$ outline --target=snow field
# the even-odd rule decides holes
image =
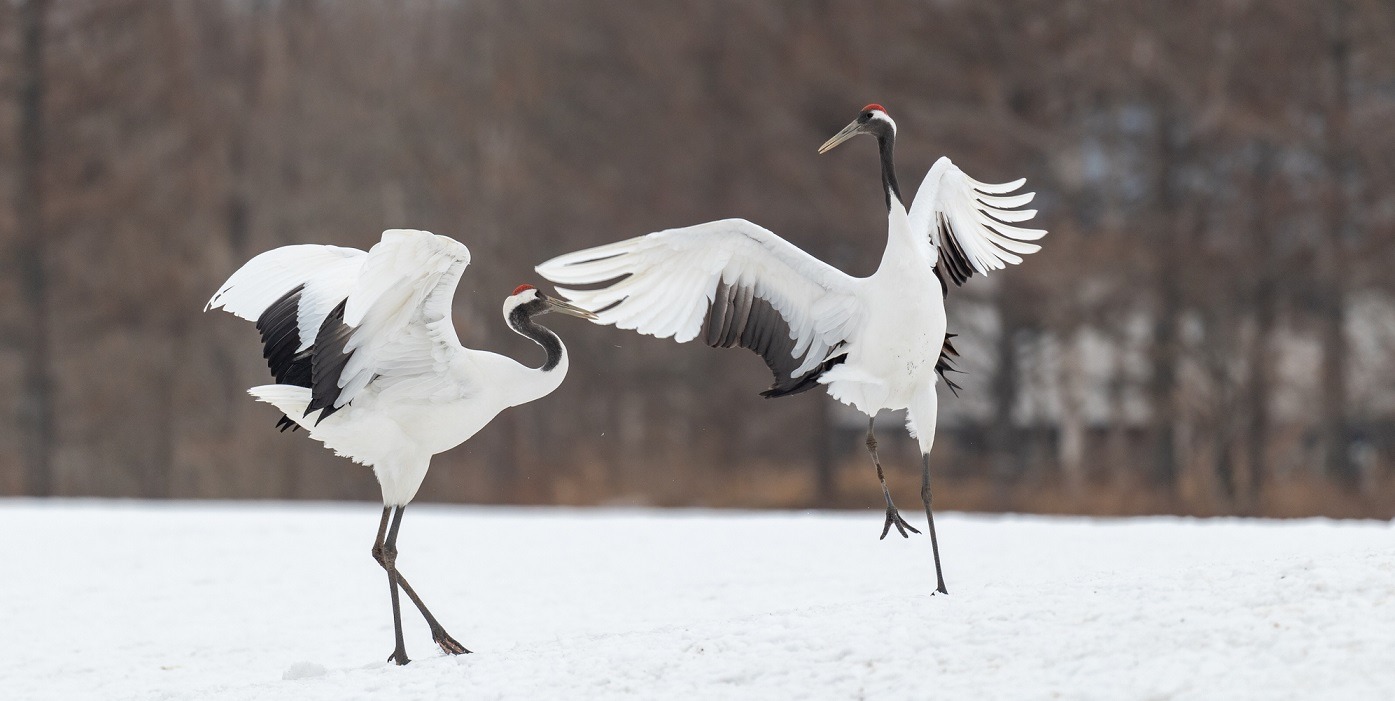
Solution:
[[[393,643],[386,577],[369,555],[381,508],[373,504],[277,504],[0,501],[0,524],[10,541],[0,583],[0,699],[63,699],[808,698],[821,699],[1395,699],[1395,524],[1380,522],[1100,519],[944,514],[937,518],[950,596],[930,596],[934,581],[928,538],[879,540],[881,509],[861,513],[534,509],[415,505],[406,509],[398,565],[452,635],[477,654],[442,657],[413,606],[402,600],[411,665],[400,669],[384,663]]]

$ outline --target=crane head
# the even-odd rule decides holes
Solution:
[[[865,106],[860,112],[856,119],[817,149],[819,154],[826,153],[843,142],[859,134],[870,134],[882,138],[894,137],[896,128],[895,123],[881,104],[873,103]]]
[[[590,320],[596,320],[596,315],[591,312],[570,304],[562,300],[546,295],[529,283],[517,286],[505,301],[503,312],[507,319],[515,308],[526,306],[526,312],[531,315],[552,312],[557,312]]]

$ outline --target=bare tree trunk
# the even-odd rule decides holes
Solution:
[[[1058,458],[1065,488],[1073,503],[1079,504],[1083,497],[1086,477],[1084,459],[1086,429],[1084,372],[1078,335],[1073,331],[1062,335],[1061,349],[1058,365],[1058,383],[1060,394],[1060,438],[1058,446]]]
[[[1112,334],[1111,343],[1116,348],[1110,369],[1111,375],[1107,385],[1108,404],[1113,420],[1107,423],[1106,452],[1109,457],[1109,479],[1113,487],[1118,488],[1129,483],[1136,471],[1133,465],[1129,436],[1130,424],[1126,398],[1129,380],[1124,359],[1126,336],[1120,332]]]
[[[992,452],[994,459],[994,484],[999,507],[1009,508],[1008,497],[1010,488],[1020,474],[1021,437],[1014,420],[1021,382],[1021,371],[1016,343],[1020,326],[1013,314],[1006,285],[997,296],[997,311],[1000,321],[1000,327],[996,342],[996,363],[991,388],[993,401]]]
[[[51,460],[55,437],[47,307],[48,287],[43,207],[42,171],[45,157],[43,146],[45,78],[43,64],[47,0],[27,0],[18,7],[21,41],[18,97],[18,126],[19,148],[16,163],[16,215],[18,227],[16,260],[23,297],[20,334],[24,372],[19,418],[25,477],[25,493],[34,496],[48,496],[54,492],[54,478]]]
[[[1267,449],[1270,439],[1271,418],[1270,411],[1273,371],[1269,345],[1276,314],[1271,283],[1261,285],[1256,302],[1255,316],[1256,320],[1255,333],[1251,343],[1249,363],[1250,379],[1246,401],[1248,405],[1248,438],[1246,452],[1248,479],[1241,508],[1250,513],[1257,513],[1265,479],[1265,473],[1268,468]]]
[[[1233,512],[1241,490],[1233,448],[1235,440],[1234,433],[1229,426],[1230,420],[1225,420],[1214,430],[1216,435],[1213,452],[1214,468],[1223,504],[1228,511]]]
[[[1152,371],[1149,386],[1151,403],[1154,442],[1151,478],[1157,486],[1172,490],[1178,476],[1176,449],[1176,418],[1175,405],[1179,337],[1177,320],[1181,310],[1181,292],[1174,276],[1164,269],[1159,291],[1159,300],[1153,338]]]
[[[177,450],[176,383],[167,381],[159,384],[154,390],[159,395],[155,398],[158,426],[165,427],[158,437],[159,444],[150,461],[140,472],[141,477],[140,496],[144,498],[166,499],[171,497],[174,471],[173,467]],[[167,362],[172,366],[177,362],[176,358],[185,350],[182,330],[176,330],[170,339],[171,348],[166,353]]]
[[[1359,487],[1358,473],[1348,455],[1347,375],[1350,346],[1346,335],[1347,271],[1346,238],[1350,220],[1348,197],[1346,190],[1350,174],[1346,135],[1349,110],[1351,51],[1348,23],[1349,7],[1341,0],[1331,4],[1331,35],[1328,49],[1333,84],[1326,120],[1326,148],[1329,173],[1328,230],[1327,244],[1319,256],[1322,276],[1319,306],[1322,348],[1321,427],[1324,467],[1329,477],[1345,487],[1354,490]]]
[[[1172,143],[1174,120],[1164,104],[1157,108],[1157,163],[1153,186],[1155,190],[1157,231],[1155,238],[1157,275],[1157,305],[1155,314],[1149,390],[1154,442],[1151,481],[1161,490],[1169,493],[1175,489],[1178,476],[1176,400],[1180,354],[1179,318],[1183,310],[1184,300],[1179,276],[1183,268],[1179,263],[1178,208],[1174,191],[1178,152]]]
[[[833,507],[837,493],[835,477],[835,457],[834,442],[836,434],[833,418],[834,407],[832,399],[821,395],[816,401],[815,409],[817,422],[816,434],[817,438],[813,443],[816,454],[814,458],[815,472],[815,505],[822,507]]]
[[[1267,464],[1267,449],[1270,439],[1273,368],[1270,340],[1277,317],[1277,276],[1269,209],[1272,204],[1268,195],[1273,173],[1273,152],[1267,144],[1262,144],[1251,197],[1253,210],[1250,235],[1254,259],[1259,269],[1253,292],[1253,301],[1255,325],[1249,348],[1248,368],[1250,375],[1245,398],[1247,425],[1246,447],[1247,483],[1238,504],[1242,513],[1258,514]]]

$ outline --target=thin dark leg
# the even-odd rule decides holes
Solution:
[[[937,593],[948,594],[943,577],[931,504],[932,500],[930,481],[929,454],[923,454],[922,475],[922,486],[921,493],[927,517],[928,526],[937,578]]]
[[[426,621],[432,634],[434,640],[446,654],[466,654],[471,652],[449,635],[438,621],[431,613],[411,586],[396,568],[395,559],[397,553],[396,540],[402,516],[405,506],[398,507],[380,556],[379,552],[375,551],[375,557],[394,576],[396,586],[400,588],[416,606]],[[394,589],[394,600],[396,600],[396,589]]]
[[[372,551],[375,560],[383,566],[388,577],[394,624],[395,648],[388,660],[400,666],[410,662],[405,651],[405,643],[402,629],[398,588],[398,579],[394,564],[396,552],[394,546],[389,545],[387,541],[389,525],[389,518],[392,514],[392,508],[385,505],[377,536]],[[391,533],[393,540],[401,517],[400,508],[392,524]]]
[[[907,531],[918,533],[920,532],[905,522],[894,505],[885,480],[883,469],[880,463],[877,448],[877,443],[874,432],[875,417],[869,417],[869,422],[866,445],[874,463],[887,506],[884,527],[879,539],[884,539],[893,525],[903,537],[909,538]]]

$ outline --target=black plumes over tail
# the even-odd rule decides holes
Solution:
[[[950,379],[946,373],[963,373],[953,366],[954,359],[959,358],[959,353],[954,347],[951,339],[957,336],[957,334],[947,333],[945,337],[939,357],[935,366],[935,370],[955,396],[959,396],[958,392],[962,387]]]

